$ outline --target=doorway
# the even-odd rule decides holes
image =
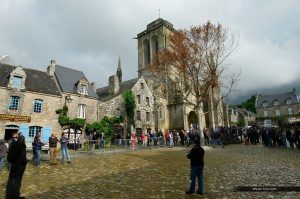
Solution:
[[[5,128],[4,140],[7,141],[11,139],[13,134],[13,133],[17,133],[19,129],[19,126],[13,125],[6,125]]]

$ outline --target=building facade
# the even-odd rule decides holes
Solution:
[[[25,68],[21,66],[14,66],[0,63],[0,77],[1,75],[0,84],[0,139],[10,140],[13,132],[23,132],[29,147],[36,133],[40,133],[43,141],[47,141],[52,132],[60,132],[60,127],[58,123],[58,117],[54,110],[58,109],[61,102],[62,96],[55,82],[54,78],[47,74],[46,72]]]
[[[256,105],[257,117],[259,120],[259,125],[270,126],[277,126],[281,124],[278,124],[282,122],[285,123],[290,123],[295,120],[299,119],[300,108],[300,104],[298,98],[297,99],[296,89],[294,89],[290,92],[275,94],[258,94],[256,97]]]
[[[239,126],[244,127],[256,125],[256,114],[252,112],[245,109],[237,108],[238,107],[234,107],[227,110],[229,111],[228,116],[229,114],[229,121],[231,126]]]
[[[109,86],[97,89],[97,93],[99,97],[99,120],[105,116],[118,116],[122,115],[125,116],[126,114],[123,103],[124,103],[122,95],[125,92],[130,90],[134,93],[136,103],[135,116],[135,126],[137,134],[141,134],[142,131],[145,131],[150,129],[154,129],[154,98],[151,91],[143,77],[133,79],[126,81],[122,81],[122,73],[120,59],[118,65],[117,73],[109,78]]]
[[[220,126],[228,125],[224,118],[227,119],[227,112],[223,111],[227,109],[223,107],[224,102],[215,99],[220,99],[221,95],[220,89],[211,90],[210,97],[202,106],[203,107],[199,113],[183,102],[182,97],[174,96],[174,94],[170,92],[166,83],[168,80],[173,81],[177,78],[171,74],[167,77],[162,77],[161,74],[152,71],[147,67],[152,61],[154,55],[161,50],[166,48],[170,45],[169,38],[176,31],[172,23],[160,18],[147,25],[147,29],[137,34],[138,46],[138,73],[139,77],[143,76],[152,92],[154,96],[154,104],[155,110],[154,114],[155,120],[155,129],[183,129],[198,128],[202,129],[206,127],[213,128]],[[163,79],[167,79],[167,81],[160,81]],[[172,67],[171,65],[166,67]],[[190,98],[194,98],[191,95]]]

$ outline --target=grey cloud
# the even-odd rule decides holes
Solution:
[[[106,86],[110,75],[115,73],[119,55],[121,57],[124,79],[129,79],[137,76],[137,41],[133,39],[137,34],[145,29],[146,25],[157,18],[159,8],[161,17],[173,23],[176,28],[188,28],[193,25],[198,25],[210,20],[214,23],[219,22],[236,34],[240,35],[241,44],[238,50],[227,62],[233,71],[240,70],[242,71],[238,89],[252,89],[259,87],[279,85],[297,79],[300,72],[299,62],[300,42],[300,27],[296,24],[300,14],[300,2],[291,0],[283,1],[241,1],[235,0],[213,1],[182,0],[176,1],[168,0],[164,1],[114,0],[109,1],[85,0],[70,1],[72,0],[34,1],[5,0],[0,2],[0,25],[1,29],[0,36],[0,55],[9,54],[16,64],[21,64],[26,67],[32,67],[45,71],[50,59],[56,59],[58,64],[81,70],[85,73],[89,80],[96,82],[98,86]]]

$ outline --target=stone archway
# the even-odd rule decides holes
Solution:
[[[194,130],[195,129],[198,127],[199,127],[198,120],[198,115],[193,111],[191,111],[188,115],[188,125],[190,130],[192,126]]]

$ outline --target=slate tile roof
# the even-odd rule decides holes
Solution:
[[[299,103],[297,97],[297,96],[293,91],[291,92],[277,94],[263,95],[258,95],[257,98],[257,108],[259,108],[263,107],[263,103],[265,102],[269,105],[267,106],[273,106],[275,100],[278,100],[280,106],[281,105],[285,105],[287,104],[287,100],[289,99],[291,100],[291,104]]]
[[[45,72],[40,71],[33,69],[23,68],[26,74],[25,87],[26,90],[29,91],[47,94],[61,96],[59,89],[56,84],[53,78]],[[7,87],[9,80],[10,73],[17,67],[15,66],[5,64],[1,63],[0,64],[0,86],[5,87]]]
[[[136,78],[134,79],[133,79],[126,81],[120,83],[120,87],[119,92],[115,94],[111,94],[108,92],[109,88],[108,86],[100,88],[97,89],[97,93],[99,97],[99,100],[103,102],[107,101],[121,94],[126,91],[131,90],[134,85],[136,84],[139,79],[140,78]]]
[[[62,66],[60,65],[56,65],[55,68],[55,75],[62,91],[63,92],[69,93],[78,94],[77,87],[77,82],[82,79],[84,78],[87,79],[82,71],[80,71]],[[92,88],[92,87],[89,83],[87,92],[89,97],[98,98],[97,94],[96,94]]]

